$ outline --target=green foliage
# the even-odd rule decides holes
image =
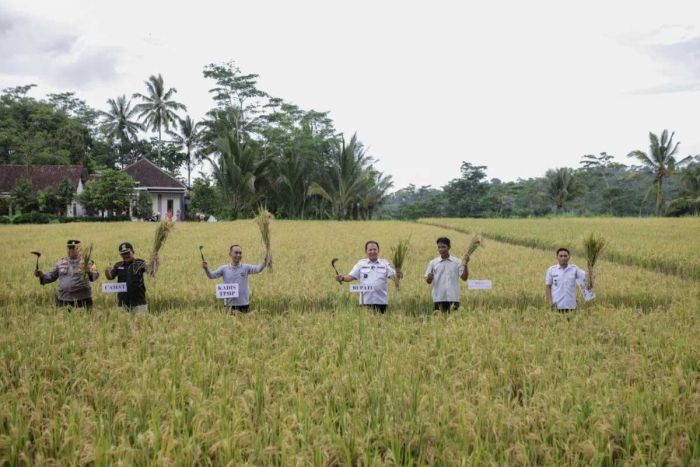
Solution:
[[[142,219],[147,219],[153,216],[152,201],[151,195],[147,191],[139,190],[135,198],[135,201],[132,207],[132,212],[135,217]]]
[[[461,164],[461,177],[450,181],[443,189],[446,201],[445,212],[448,216],[467,217],[482,217],[486,210],[482,200],[488,189],[487,185],[484,181],[486,177],[485,166],[476,166],[466,161]]]
[[[585,186],[581,181],[578,175],[573,169],[567,168],[560,168],[547,171],[546,176],[547,181],[546,186],[546,195],[554,204],[558,213],[562,213],[570,203],[580,197],[585,192]]]
[[[700,163],[690,166],[681,172],[679,176],[682,188],[679,196],[670,202],[667,210],[667,214],[672,216],[689,215],[700,215]]]
[[[38,207],[37,195],[33,191],[31,183],[26,179],[22,179],[16,184],[11,193],[16,211],[19,213],[32,211]]]
[[[96,179],[87,182],[85,189],[79,196],[80,201],[89,212],[103,211],[109,216],[127,213],[132,199],[135,186],[135,182],[128,174],[113,170],[106,170]]]
[[[136,93],[132,96],[138,99],[142,102],[135,106],[134,110],[139,113],[139,117],[142,121],[145,128],[158,132],[158,141],[162,142],[162,130],[169,131],[172,124],[178,120],[177,111],[182,110],[186,110],[186,106],[172,99],[177,90],[173,87],[166,90],[162,74],[157,74],[159,76],[151,75],[145,83],[147,91],[146,94]]]
[[[199,213],[207,215],[214,215],[219,218],[221,214],[222,196],[217,186],[213,185],[211,180],[207,177],[195,179],[191,192],[191,199],[189,209],[189,214],[194,214]]]
[[[50,223],[57,222],[57,217],[49,213],[33,212],[21,214],[12,217],[12,224],[46,224]]]

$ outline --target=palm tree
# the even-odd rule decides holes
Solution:
[[[355,133],[347,145],[343,141],[341,146],[336,150],[320,182],[314,182],[309,186],[308,196],[319,196],[331,204],[334,216],[339,220],[343,220],[353,213],[353,208],[359,204],[370,180],[370,175],[366,168],[372,162],[372,158],[368,156],[362,144]]]
[[[217,141],[217,151],[214,155],[218,155],[218,161],[209,156],[205,156],[212,166],[214,177],[228,203],[232,214],[237,217],[241,214],[251,214],[263,197],[267,171],[272,159],[260,156],[260,151],[250,143],[242,142],[238,132],[231,131]]]
[[[198,149],[200,142],[200,124],[192,120],[189,115],[183,119],[179,117],[177,121],[178,131],[169,131],[169,133],[173,138],[173,142],[177,144],[185,150],[187,163],[187,184],[188,188],[191,187],[191,172],[193,156],[196,162],[198,158],[196,151]]]
[[[123,143],[127,143],[136,139],[139,131],[143,130],[143,126],[138,122],[132,119],[138,111],[131,107],[131,101],[123,95],[113,99],[108,99],[109,111],[99,113],[104,119],[104,127],[109,137],[117,139]]]
[[[159,150],[159,155],[162,141],[162,129],[169,131],[171,125],[179,118],[176,112],[179,110],[186,110],[186,106],[171,99],[177,91],[175,88],[169,88],[166,92],[162,75],[151,75],[145,83],[147,91],[147,95],[136,93],[132,96],[144,101],[134,107],[139,114],[139,118],[143,120],[146,128],[158,132]]]
[[[307,194],[311,181],[311,177],[310,166],[313,160],[311,157],[305,157],[303,152],[295,148],[284,150],[281,155],[274,159],[274,163],[273,167],[275,175],[275,191],[277,202],[287,216],[295,218],[304,218],[307,198]]]
[[[119,141],[119,151],[122,158],[132,142],[136,140],[139,132],[143,130],[143,126],[138,122],[133,120],[138,110],[131,107],[131,100],[127,100],[126,96],[122,95],[114,99],[108,99],[109,110],[106,112],[101,111],[100,114],[104,121],[103,127],[109,137]],[[124,165],[123,159],[121,164]]]
[[[546,174],[546,195],[556,206],[558,214],[565,209],[567,204],[583,194],[584,186],[576,175],[575,171],[570,168],[560,168],[552,170],[548,170]]]
[[[700,165],[693,165],[679,173],[679,178],[683,188],[678,198],[672,200],[669,204],[667,213],[671,215],[676,215],[691,214],[696,215],[700,214]]]
[[[668,131],[664,129],[660,139],[653,133],[649,132],[650,146],[649,155],[638,149],[629,153],[627,157],[632,157],[641,162],[644,168],[653,173],[654,177],[652,188],[656,188],[656,215],[659,215],[663,200],[663,180],[673,175],[676,169],[690,161],[693,157],[688,156],[677,162],[674,156],[678,150],[679,142],[673,144],[674,132],[668,137]]]

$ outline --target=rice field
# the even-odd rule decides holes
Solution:
[[[276,221],[271,225],[275,270],[250,277],[253,313],[241,316],[225,314],[201,268],[200,244],[211,268],[226,263],[229,244],[242,244],[245,262],[261,262],[264,252],[257,227],[252,220],[227,223],[177,225],[162,250],[157,279],[147,279],[150,314],[132,315],[115,310],[115,296],[98,292],[104,276],[93,287],[95,309],[70,313],[52,306],[56,283],[41,287],[32,275],[35,259],[28,251],[40,250],[43,270],[65,253],[65,239],[76,238],[95,244],[92,255],[100,271],[118,260],[117,245],[124,240],[134,244],[137,257],[148,258],[156,224],[133,223],[31,226],[0,226],[0,239],[7,246],[0,305],[0,464],[143,465],[469,465],[500,464],[535,465],[700,464],[700,289],[698,281],[604,260],[600,262],[596,288],[598,298],[569,316],[550,312],[544,306],[543,281],[545,269],[556,261],[552,252],[487,239],[470,261],[471,278],[493,280],[492,291],[463,291],[462,310],[448,315],[431,312],[430,287],[421,279],[428,261],[437,255],[434,242],[441,234],[450,236],[456,257],[467,248],[472,235],[430,225],[398,222],[348,222]],[[346,273],[363,254],[365,240],[377,240],[386,259],[400,238],[411,237],[400,291],[390,287],[388,315],[376,315],[357,306],[357,297],[333,280],[332,258],[337,257],[340,271]],[[698,261],[700,249],[694,249],[688,260]],[[669,248],[682,250],[681,238]],[[574,254],[572,263],[586,263]]]
[[[603,257],[615,262],[700,280],[700,218],[692,217],[672,219],[665,218],[584,218],[555,217],[534,219],[455,219],[437,218],[419,220],[423,223],[452,228],[467,232],[481,232],[491,238],[508,243],[549,250],[564,246],[581,253],[581,241],[585,235],[592,232],[599,233],[610,242]]]

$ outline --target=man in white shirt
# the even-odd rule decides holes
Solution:
[[[558,264],[551,267],[547,270],[545,278],[545,293],[548,306],[555,308],[560,312],[567,312],[576,309],[577,304],[576,297],[576,285],[584,286],[586,273],[574,264],[569,264],[570,256],[569,250],[565,248],[558,248],[557,255]]]
[[[446,237],[441,237],[436,240],[438,252],[440,256],[432,260],[428,265],[424,276],[428,284],[432,284],[432,297],[435,311],[439,310],[445,312],[458,309],[460,305],[460,286],[459,279],[466,281],[469,275],[468,268],[469,256],[465,255],[464,260],[460,261],[457,257],[450,255],[451,243],[450,239]]]
[[[390,265],[388,261],[379,258],[379,244],[375,241],[371,240],[365,243],[365,251],[368,257],[357,262],[349,274],[345,275],[341,274],[336,275],[336,280],[340,282],[351,282],[355,280],[359,280],[360,284],[373,287],[371,291],[360,293],[360,304],[370,308],[381,313],[386,313],[388,305],[388,279],[391,278],[401,279],[402,274],[395,271]]]

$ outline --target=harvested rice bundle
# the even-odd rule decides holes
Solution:
[[[473,253],[480,247],[484,247],[483,237],[479,234],[475,234],[472,238],[463,259],[465,263],[466,263]]]
[[[270,228],[271,222],[274,217],[266,208],[260,207],[257,215],[255,218],[255,222],[260,230],[261,238],[266,254],[268,271],[273,272],[272,264],[271,241],[271,230]]]
[[[392,263],[397,273],[401,273],[402,268],[405,262],[410,246],[410,239],[400,239],[398,243],[395,247],[391,247]],[[397,290],[399,290],[400,286],[400,280],[397,276],[394,282]]]
[[[91,267],[95,267],[91,264],[91,257],[94,245],[91,243],[85,248],[80,247],[80,260],[81,258],[80,267],[81,267],[84,280],[89,281],[89,274],[91,271]]]
[[[592,291],[594,284],[595,265],[607,243],[607,242],[600,234],[592,233],[583,239],[583,248],[587,263],[587,272],[585,288]]]
[[[174,223],[171,221],[165,220],[160,222],[155,232],[153,248],[148,264],[149,272],[152,277],[156,275],[159,263],[159,253],[166,241],[169,235],[174,228]]]

